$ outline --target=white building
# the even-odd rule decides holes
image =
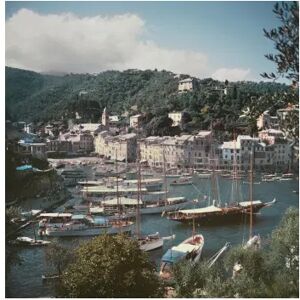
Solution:
[[[179,92],[190,91],[194,89],[194,79],[192,78],[186,78],[188,79],[181,80],[179,81],[178,86],[178,90]]]
[[[127,162],[135,161],[136,157],[137,138],[135,133],[113,136],[107,131],[102,131],[96,136],[94,140],[95,152],[99,155],[113,160],[124,161],[129,161]]]
[[[206,167],[209,163],[209,156],[211,148],[211,131],[201,131],[196,135],[185,135],[173,137],[166,136],[164,137],[149,137],[142,140],[140,142],[141,159],[148,162],[149,166],[162,168],[165,160],[166,168],[194,168],[194,169]]]
[[[268,144],[264,142],[259,138],[253,138],[249,136],[239,135],[236,141],[225,142],[220,146],[221,152],[221,163],[223,167],[227,165],[232,167],[234,161],[238,165],[243,169],[248,169],[250,165],[251,157],[253,152],[253,162],[256,167],[263,168],[275,166],[286,166],[290,163],[291,150],[289,145],[284,139],[277,140],[273,143]]]
[[[141,124],[142,116],[141,114],[136,114],[138,115],[131,116],[130,119],[130,127],[135,128],[139,128]]]
[[[172,126],[181,126],[182,122],[182,120],[183,112],[170,112],[172,113],[168,113],[168,117],[173,120],[173,122]]]
[[[269,111],[265,111],[258,117],[257,122],[257,126],[259,130],[264,129],[275,129],[279,128],[279,121],[277,116],[271,116],[269,113]]]

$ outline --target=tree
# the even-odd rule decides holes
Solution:
[[[67,297],[98,297],[102,298],[107,297],[161,297],[162,291],[158,277],[155,272],[153,265],[149,262],[147,254],[140,250],[137,242],[132,240],[125,236],[121,235],[113,236],[103,235],[81,245],[75,252],[75,258],[74,263],[70,264],[64,272],[62,277],[61,286],[61,295]]]
[[[268,298],[279,297],[298,297],[299,291],[299,211],[290,207],[285,214],[280,224],[272,233],[270,243],[260,250],[255,250],[250,248],[246,249],[240,246],[233,247],[230,251],[226,253],[224,259],[219,259],[216,264],[209,268],[206,260],[197,265],[192,265],[186,261],[175,265],[174,270],[175,289],[179,297],[234,297],[253,298],[264,297]],[[233,267],[236,262],[241,264],[242,268],[240,272],[233,278]]]
[[[73,254],[72,249],[67,248],[63,246],[56,241],[55,240],[52,244],[48,246],[45,252],[45,258],[47,263],[55,269],[58,275],[61,275],[63,271],[68,265],[68,264],[72,262],[73,258]]]
[[[299,11],[298,2],[284,2],[275,4],[273,11],[282,24],[278,27],[268,31],[264,29],[265,38],[266,37],[274,42],[277,53],[275,54],[266,54],[266,58],[273,62],[277,65],[277,74],[271,73],[269,74],[265,73],[261,74],[264,78],[275,79],[279,77],[283,77],[290,79],[294,82],[299,82]]]
[[[295,208],[289,208],[285,214],[278,228],[274,230],[271,237],[270,250],[267,262],[271,267],[272,273],[274,278],[273,294],[278,297],[298,297],[299,291],[299,210]],[[284,282],[286,289],[282,289],[281,287]]]

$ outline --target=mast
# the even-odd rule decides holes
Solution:
[[[207,165],[210,166],[212,168],[211,181],[211,185],[212,199],[214,204],[214,200],[217,201],[218,205],[221,205],[219,197],[217,181],[215,169],[215,158],[213,144],[213,138],[212,136],[213,132],[212,128],[212,124],[211,122],[210,128],[211,132],[210,139],[210,163]]]
[[[36,243],[37,238],[36,240],[36,234],[34,224],[32,221],[32,227],[34,235],[34,239]]]
[[[118,219],[119,233],[121,233],[121,224],[120,219],[121,209],[120,204],[119,193],[118,180],[119,182],[118,167],[117,152],[117,148],[115,152],[115,153],[116,173],[116,195],[117,199],[118,215]]]
[[[137,145],[137,199],[136,218],[136,235],[138,239],[140,238],[141,226],[140,221],[141,223],[140,216],[140,208],[141,190],[141,174],[140,155],[140,151],[139,142]]]
[[[165,208],[167,205],[167,186],[166,171],[165,153],[165,148],[163,148],[163,165],[164,181],[164,185],[165,197],[164,202],[165,200]]]
[[[254,148],[253,143],[251,151],[252,149],[250,156],[250,170],[249,174],[250,178],[249,192],[250,204],[250,218],[249,239],[253,238],[252,237],[252,233],[253,221],[253,158],[254,152],[253,154]]]
[[[238,184],[238,176],[237,159],[236,142],[236,137],[235,130],[233,134],[234,142],[234,149],[233,164],[232,177],[233,181],[232,182],[232,186],[231,201],[234,202],[235,202],[236,197],[238,200],[239,195]]]

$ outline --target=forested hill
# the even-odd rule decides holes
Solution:
[[[242,109],[248,106],[247,102],[250,96],[258,99],[260,95],[279,93],[287,89],[287,86],[276,83],[266,83],[242,82],[228,83],[229,91],[227,96],[220,97],[220,93],[216,92],[218,88],[224,88],[226,83],[208,79],[197,80],[197,87],[195,91],[181,94],[177,92],[178,81],[189,76],[185,75],[176,76],[172,72],[151,70],[142,71],[138,70],[116,71],[107,71],[96,75],[88,74],[70,74],[63,76],[46,75],[14,68],[6,67],[6,118],[15,121],[46,121],[59,119],[63,116],[72,118],[77,111],[84,120],[96,121],[105,106],[109,112],[120,114],[130,110],[132,106],[137,105],[138,111],[149,113],[152,117],[176,110],[184,110],[190,112],[194,121],[209,122],[208,118],[218,118],[227,113],[239,115]]]

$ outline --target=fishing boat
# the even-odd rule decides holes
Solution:
[[[201,256],[204,243],[204,238],[201,234],[197,234],[192,236],[185,240],[183,242],[176,246],[171,247],[163,256],[161,260],[160,273],[159,272],[160,277],[164,280],[170,280],[173,276],[172,272],[174,264],[184,259],[194,263],[198,262]]]
[[[34,246],[45,246],[50,244],[52,242],[48,241],[35,239],[28,237],[17,237],[15,241],[17,245]]]
[[[175,180],[170,183],[171,186],[185,185],[189,185],[193,184],[192,177],[180,177],[180,178]]]

